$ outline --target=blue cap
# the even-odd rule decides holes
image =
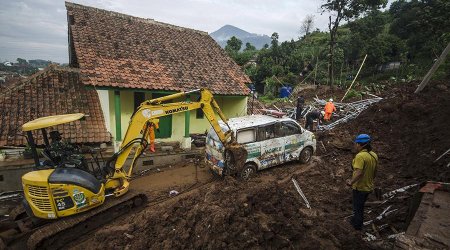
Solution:
[[[356,138],[354,142],[359,143],[369,143],[371,140],[370,136],[367,134],[359,134]]]

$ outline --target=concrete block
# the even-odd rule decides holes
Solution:
[[[183,139],[182,137],[181,144],[182,145],[180,145],[182,149],[186,149],[190,150],[191,148],[191,138],[189,137],[184,137]]]
[[[161,150],[164,151],[170,151],[168,152],[173,151],[173,146],[161,146]]]

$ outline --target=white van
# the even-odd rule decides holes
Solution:
[[[298,160],[302,163],[308,163],[316,149],[316,140],[313,133],[302,128],[295,120],[286,117],[280,118],[264,115],[252,115],[243,117],[231,118],[228,123],[230,127],[233,131],[238,143],[243,144],[248,153],[246,163],[240,174],[243,179],[247,179],[257,171],[281,164],[289,161]],[[212,127],[208,133],[206,140],[206,162],[212,170],[222,176],[224,169],[224,148]],[[227,129],[225,125],[221,123],[222,130],[226,131]]]

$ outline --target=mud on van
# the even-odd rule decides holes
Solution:
[[[238,143],[243,144],[248,153],[247,159],[244,168],[240,171],[240,175],[243,179],[247,179],[257,171],[281,164],[289,161],[298,160],[302,163],[309,162],[316,149],[316,140],[313,133],[302,128],[295,120],[286,117],[280,118],[264,115],[254,115],[229,119],[228,123],[233,131]],[[206,139],[206,162],[213,171],[222,176],[224,169],[224,147],[211,127]],[[228,130],[224,124],[220,124],[223,131]]]

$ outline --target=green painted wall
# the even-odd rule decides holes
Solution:
[[[109,118],[110,128],[110,132],[114,139],[112,140],[115,140],[116,131],[115,120],[115,110],[114,95],[114,91],[110,90],[108,90],[109,111]],[[99,96],[99,98],[102,98],[102,96]],[[106,114],[105,117],[107,117]]]
[[[228,118],[236,117],[246,115],[247,109],[247,96],[240,97],[234,96],[229,97],[225,96],[216,96],[215,98],[222,110]],[[120,91],[121,108],[122,134],[122,140],[126,132],[134,108],[133,91],[126,91]],[[184,137],[185,131],[185,113],[179,113],[172,116],[172,134],[171,138],[161,139],[156,140],[165,142],[172,141],[179,141]],[[210,124],[206,118],[200,119],[196,119],[196,111],[191,111],[190,118],[190,133],[202,133],[210,128]],[[115,116],[114,91],[109,89],[108,93],[109,99],[109,113],[111,133],[115,137]],[[146,92],[146,98],[151,99],[152,97],[151,92]],[[197,100],[197,97],[193,96],[192,95],[191,100]],[[174,101],[183,101],[181,99]]]
[[[134,96],[132,91],[122,91],[120,92],[121,106],[121,120],[122,124],[121,128],[122,132],[122,139],[123,139],[127,130],[132,113],[133,115],[134,109]]]
[[[219,106],[224,113],[227,118],[237,117],[239,116],[243,116],[247,114],[247,96],[239,97],[232,97],[216,96],[215,98]],[[190,118],[191,123],[190,126],[190,133],[203,133],[210,128],[210,124],[206,118],[200,119],[196,119],[196,111],[191,111]],[[197,97],[191,99],[195,101]]]

